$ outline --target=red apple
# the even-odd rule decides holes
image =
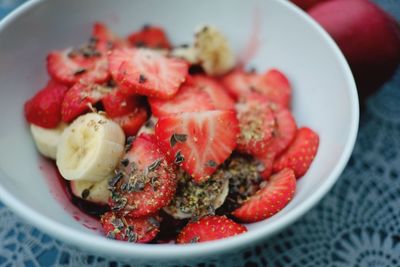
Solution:
[[[304,10],[307,10],[318,3],[325,1],[327,0],[291,0],[292,2]]]
[[[332,0],[319,4],[310,9],[308,13],[326,29],[337,43],[348,61],[356,80],[361,100],[370,94],[378,88],[393,75],[400,62],[400,28],[395,20],[376,5],[367,0]]]

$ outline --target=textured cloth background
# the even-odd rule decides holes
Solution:
[[[235,254],[219,259],[209,259],[207,263],[196,263],[197,266],[282,266],[293,267],[322,266],[389,267],[400,266],[400,69],[395,78],[386,85],[374,96],[369,99],[366,110],[361,118],[360,129],[354,152],[346,169],[331,192],[322,200],[320,204],[309,212],[299,221],[276,236],[252,247],[242,254]],[[0,266],[128,266],[128,264],[90,255],[57,241],[22,221],[0,203]],[[374,0],[399,20],[400,16],[400,0]],[[22,0],[0,0],[0,18],[24,1]]]

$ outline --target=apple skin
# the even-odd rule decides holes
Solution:
[[[398,24],[395,20],[376,5],[367,0],[331,0],[315,6],[308,11],[309,15],[315,19],[334,39],[344,54],[351,68],[357,84],[360,99],[363,100],[390,79],[395,72],[400,62],[400,28]]]
[[[307,10],[312,7],[321,2],[328,1],[326,0],[291,0],[291,2],[292,2],[304,10]]]

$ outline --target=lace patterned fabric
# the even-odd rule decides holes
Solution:
[[[305,267],[320,266],[343,267],[347,266],[364,267],[385,267],[400,266],[400,89],[400,68],[396,76],[374,96],[369,99],[365,112],[362,114],[359,133],[353,154],[346,169],[332,190],[319,204],[296,223],[276,236],[252,247],[243,252],[232,252],[224,257],[203,259],[189,263],[193,266],[244,266],[248,267],[265,266]],[[22,221],[0,203],[0,266],[111,266],[122,267],[130,264],[88,254],[54,239]],[[400,19],[400,0],[374,0],[395,16]],[[7,0],[0,0],[0,17],[23,1]],[[151,265],[151,262],[146,262],[143,266]],[[189,265],[188,261],[181,264]],[[142,266],[139,262],[136,266]]]

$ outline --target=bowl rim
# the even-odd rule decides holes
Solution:
[[[247,244],[253,244],[278,232],[298,219],[318,203],[321,198],[330,190],[344,169],[350,157],[354,147],[357,135],[359,122],[359,103],[355,81],[349,66],[344,56],[334,41],[327,32],[302,10],[289,1],[273,0],[284,6],[300,16],[324,38],[328,46],[334,53],[344,71],[345,78],[349,91],[351,110],[351,123],[348,138],[339,160],[334,167],[330,174],[316,191],[308,198],[301,203],[297,209],[291,211],[284,216],[271,223],[268,228],[262,228],[236,236],[211,242],[184,245],[166,244],[161,245],[141,244],[134,244],[107,239],[102,236],[97,236],[79,231],[57,222],[31,209],[9,192],[0,184],[0,200],[18,215],[34,226],[56,238],[99,255],[104,254],[116,257],[149,259],[181,259],[202,256],[209,256],[226,252],[242,247]],[[46,2],[46,0],[30,0],[17,8],[0,21],[0,33],[10,24],[39,4]]]

